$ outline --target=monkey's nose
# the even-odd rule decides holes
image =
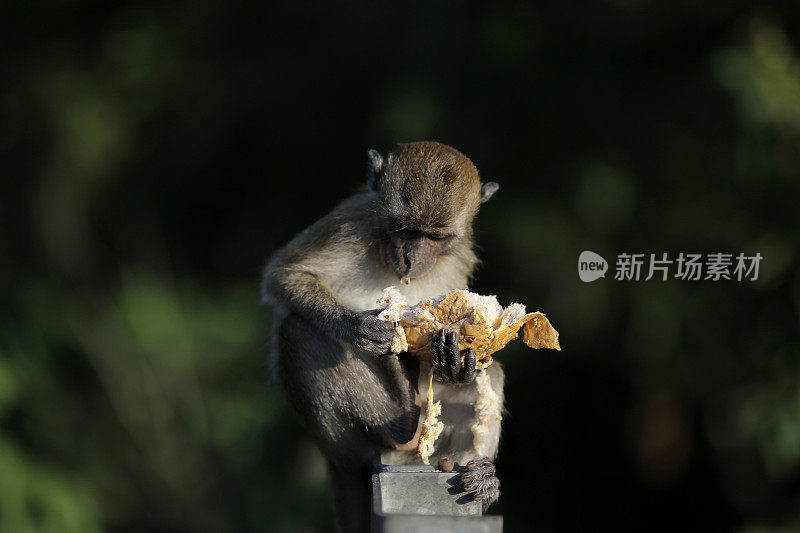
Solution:
[[[404,259],[394,266],[395,274],[402,280],[409,277],[412,269],[412,264]]]
[[[412,256],[411,252],[404,249],[402,253],[402,258],[403,264],[405,268],[405,273],[407,273],[411,270],[413,263]]]

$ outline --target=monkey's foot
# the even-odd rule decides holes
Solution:
[[[492,462],[487,456],[469,461],[465,466],[460,478],[463,490],[471,494],[473,500],[482,502],[484,511],[493,503],[498,500],[500,493],[500,482],[496,475],[495,467]]]

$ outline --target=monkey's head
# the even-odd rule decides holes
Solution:
[[[494,182],[481,184],[476,167],[466,156],[451,147],[435,142],[417,142],[401,145],[385,159],[375,150],[368,151],[367,184],[379,197],[376,225],[381,237],[380,242],[382,256],[387,266],[404,282],[422,276],[433,267],[439,257],[459,245],[470,244],[472,235],[472,222],[480,204],[488,200],[500,187]]]

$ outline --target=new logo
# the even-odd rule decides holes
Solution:
[[[608,264],[603,257],[591,251],[586,250],[581,253],[578,260],[578,272],[580,279],[584,282],[591,282],[605,276],[605,274],[608,269]]]

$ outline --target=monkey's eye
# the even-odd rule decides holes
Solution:
[[[433,241],[441,241],[446,240],[452,238],[452,236],[450,235],[438,234],[426,234],[427,238]]]
[[[399,220],[390,219],[385,222],[385,227],[388,231],[390,233],[394,234],[402,232],[406,230],[406,226]]]

